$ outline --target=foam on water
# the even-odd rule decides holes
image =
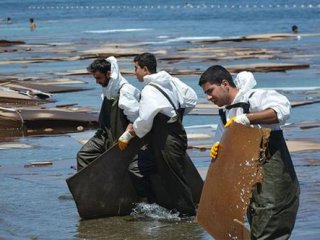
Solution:
[[[179,42],[193,41],[209,40],[220,40],[223,38],[219,36],[195,36],[197,37],[189,36],[182,36],[180,37],[168,39],[165,38],[169,38],[168,36],[162,37],[164,36],[159,36],[158,39],[167,39],[167,40],[157,41],[152,41],[144,42],[143,44],[157,45],[158,44],[165,44]]]
[[[150,218],[156,220],[165,220],[176,221],[180,221],[181,219],[179,216],[180,213],[177,211],[169,210],[160,206],[155,203],[151,204],[145,203],[138,203],[130,215],[134,217],[135,218]]]
[[[95,33],[99,34],[104,33],[113,33],[130,32],[134,32],[145,31],[149,31],[152,29],[144,28],[133,28],[129,29],[117,29],[101,30],[94,30],[82,31],[85,33]]]

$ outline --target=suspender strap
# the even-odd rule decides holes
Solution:
[[[244,102],[240,102],[230,105],[226,106],[226,109],[229,110],[233,108],[243,108],[243,113],[249,113],[250,103]]]
[[[253,96],[253,95],[255,92],[254,90],[249,96],[248,100],[249,99]]]
[[[219,109],[219,115],[221,119],[221,120],[225,126],[226,122],[226,114],[224,109]]]
[[[227,106],[223,109],[219,109],[219,115],[223,124],[226,124],[226,111],[224,110],[226,109],[229,110],[233,108],[239,108],[239,107],[243,109],[243,113],[249,113],[250,105],[249,100],[255,92],[253,92],[249,95],[248,102],[240,102],[230,105]]]
[[[163,91],[160,87],[154,84],[150,83],[149,85],[154,87],[158,90],[165,96],[172,106],[176,112],[177,114],[177,109],[170,98],[167,94],[167,93]]]
[[[127,82],[123,83],[120,87],[118,91],[119,94],[121,89],[125,84],[126,84],[128,83],[125,83]]]
[[[219,109],[219,115],[223,124],[226,124],[226,110],[224,110],[226,109],[228,110],[229,110],[233,108],[243,108],[243,113],[249,113],[250,103],[242,102],[240,102],[238,103],[226,106],[225,109],[223,109]]]

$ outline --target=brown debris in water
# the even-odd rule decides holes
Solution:
[[[45,84],[45,80],[44,79],[44,84],[31,82],[29,81],[12,81],[4,82],[0,84],[1,87],[6,87],[16,91],[34,91],[36,90],[48,93],[54,93],[73,92],[80,91],[89,90],[89,88],[73,87],[59,86],[59,82],[55,83],[58,85],[50,84]]]
[[[201,44],[206,43],[210,43],[229,42],[233,42],[252,41],[259,41],[257,42],[266,41],[276,41],[297,38],[297,34],[289,33],[268,33],[264,34],[256,34],[243,36],[237,37],[232,37],[216,39],[206,40],[196,40],[191,42],[195,43],[199,43]],[[299,34],[300,36],[307,37],[311,37],[319,35],[320,34]]]
[[[0,38],[0,47],[5,47],[15,45],[21,44],[25,44],[25,43],[24,41],[20,41],[18,40],[14,41],[2,40]]]
[[[98,113],[94,112],[89,112],[78,110],[72,110],[60,108],[45,109],[39,108],[0,108],[0,136],[11,136],[47,134],[54,134],[61,133],[82,131],[86,129],[94,128],[98,128]]]
[[[218,158],[210,164],[198,209],[197,220],[215,239],[248,239],[249,232],[244,226],[243,221],[252,193],[252,188],[262,180],[262,171],[261,162],[264,158],[264,154],[267,144],[270,130],[253,128],[234,123],[225,131],[221,140]]]

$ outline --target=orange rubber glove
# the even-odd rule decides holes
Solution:
[[[118,141],[118,145],[119,147],[121,151],[122,149],[122,151],[126,149],[128,145],[130,140],[135,136],[131,135],[129,131],[125,131],[119,138]]]
[[[210,151],[210,156],[212,159],[216,159],[217,158],[218,152],[220,146],[220,142],[217,142],[213,144]]]
[[[235,116],[229,119],[227,123],[225,125],[226,128],[230,126],[233,122],[235,122],[245,125],[250,125],[250,121],[247,116],[246,114],[240,114],[242,115]]]

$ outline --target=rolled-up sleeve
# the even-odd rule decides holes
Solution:
[[[274,90],[262,90],[254,93],[253,97],[252,95],[252,101],[250,97],[250,103],[253,108],[254,111],[261,111],[270,108],[274,110],[277,114],[277,117],[280,125],[283,125],[289,117],[290,115],[291,105],[288,99],[283,95]]]
[[[130,122],[134,122],[137,118],[139,114],[139,105],[140,91],[136,88],[129,84],[124,84],[120,91],[119,103],[118,104],[119,108],[123,109],[124,114],[125,114]]]

